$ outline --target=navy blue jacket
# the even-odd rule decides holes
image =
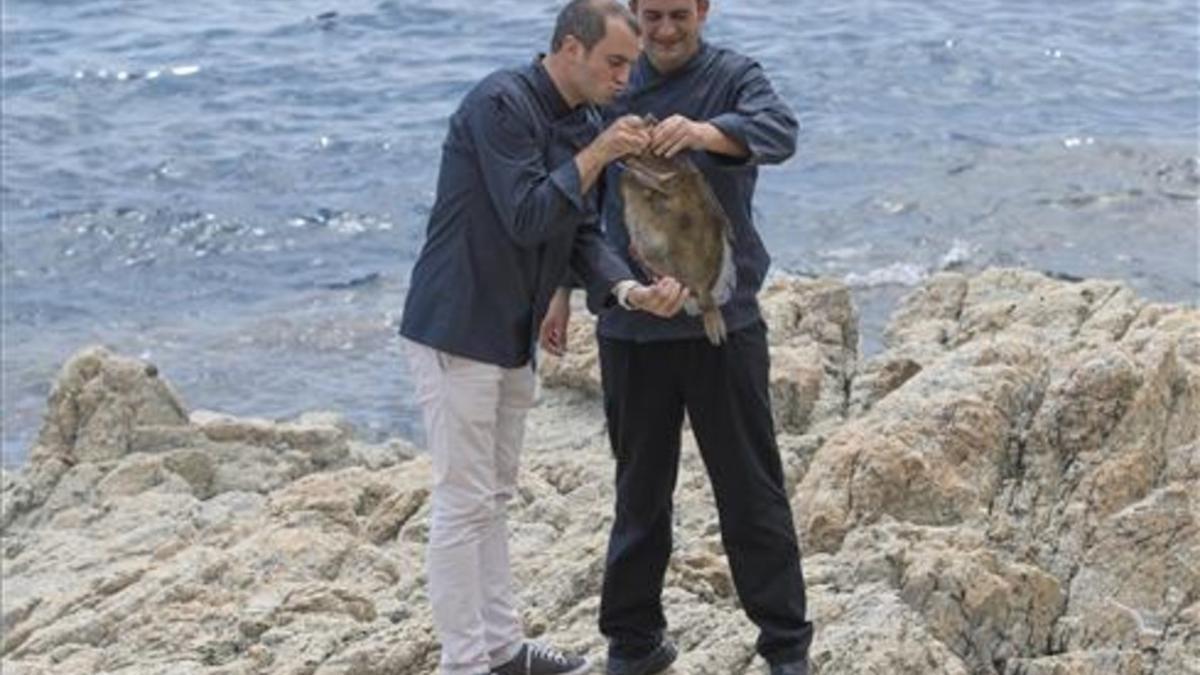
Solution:
[[[618,280],[632,278],[629,268],[607,247],[600,229],[598,190],[581,193],[581,179],[573,157],[601,131],[602,119],[595,109],[585,106],[570,109],[538,59],[529,65],[491,73],[468,93],[451,119],[443,150],[435,203],[428,224],[426,241],[414,267],[400,327],[402,336],[442,351],[509,368],[525,365],[532,358],[538,327],[554,291],[570,277],[584,282],[593,311],[612,301],[611,289]]]
[[[627,91],[605,112],[611,119],[626,114],[652,114],[661,121],[677,113],[696,121],[707,121],[748,148],[751,156],[741,159],[704,152],[691,152],[691,158],[707,178],[733,224],[737,284],[731,300],[721,307],[728,331],[744,328],[761,318],[757,297],[771,260],[753,223],[751,202],[757,179],[757,165],[783,162],[794,154],[799,126],[790,109],[776,94],[759,65],[745,56],[702,42],[699,52],[679,70],[666,76],[657,73],[644,54],[634,66]],[[696,338],[705,336],[701,319],[682,313],[668,320],[643,312],[627,311],[615,306],[601,314],[598,331],[603,337],[639,341]],[[641,279],[641,271],[629,257],[629,236],[623,218],[623,204],[618,190],[612,189],[604,196],[604,229],[609,241]],[[615,187],[621,168],[616,164],[608,166],[607,182]]]

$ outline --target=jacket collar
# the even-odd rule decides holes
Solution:
[[[575,110],[570,107],[550,76],[542,61],[544,54],[538,54],[529,67],[531,84],[536,97],[553,120],[569,116]]]

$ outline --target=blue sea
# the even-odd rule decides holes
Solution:
[[[495,68],[526,62],[545,47],[559,3],[545,0],[402,0],[288,1],[5,0],[2,11],[3,461],[20,465],[35,437],[53,379],[67,356],[92,343],[155,362],[191,406],[275,418],[326,408],[344,413],[367,439],[418,434],[395,332],[410,270],[422,240],[448,115],[472,83]],[[801,119],[803,134],[796,158],[761,172],[756,221],[780,271],[837,277],[853,286],[862,313],[865,354],[880,350],[880,331],[898,298],[937,270],[1017,265],[1070,277],[1115,277],[1152,299],[1195,305],[1200,294],[1197,194],[1200,190],[1198,16],[1196,0],[866,0],[818,3],[759,0],[714,0],[707,36],[757,57]]]

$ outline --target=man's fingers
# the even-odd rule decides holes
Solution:
[[[690,293],[686,287],[681,287],[675,302],[673,304],[671,310],[672,315],[677,314],[690,297]]]
[[[629,114],[621,117],[616,123],[619,124],[632,127],[638,129],[643,129],[647,127],[647,123],[641,116]]]
[[[675,282],[670,304],[668,308],[672,316],[679,312],[683,305],[689,297],[689,293],[688,288],[676,280],[672,280]]]
[[[651,142],[650,148],[656,154],[663,155],[669,147],[676,142],[677,134],[670,130],[655,135]]]
[[[564,346],[562,338],[560,334],[557,330],[552,330],[543,336],[542,345],[548,352],[556,356],[562,356],[564,352]]]
[[[669,292],[668,301],[665,308],[672,315],[678,312],[686,298],[687,289],[676,281]]]
[[[636,288],[636,307],[642,311],[666,318],[676,315],[690,296],[687,288],[674,278],[665,276],[657,279],[653,284]],[[631,301],[635,298],[631,290]]]
[[[625,155],[644,153],[651,143],[650,135],[644,131],[631,131],[622,135],[620,141]]]
[[[556,342],[553,330],[544,330],[541,333],[539,342],[542,348],[552,353],[555,353],[556,347]]]
[[[636,152],[639,154],[645,152],[651,143],[651,136],[648,132],[643,130],[638,132],[635,139],[636,145]]]
[[[686,289],[676,280],[670,277],[661,277],[649,288],[650,292],[646,304],[646,310],[656,315],[669,318],[677,313],[686,299],[687,295]]]
[[[651,150],[657,153],[661,147],[667,140],[670,134],[670,129],[661,124],[650,130],[651,142],[650,144]]]
[[[609,145],[616,151],[618,156],[623,156],[643,153],[649,144],[651,139],[650,131],[640,119],[634,116],[627,116],[618,120],[603,133],[609,138]]]
[[[681,135],[673,138],[665,144],[661,151],[662,156],[669,158],[673,157],[684,149],[689,146],[689,142],[685,135]]]

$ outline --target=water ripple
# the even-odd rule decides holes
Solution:
[[[403,382],[385,345],[429,214],[446,119],[471,84],[496,67],[526,62],[545,47],[558,2],[434,0],[348,0],[334,4],[216,0],[170,3],[142,0],[8,0],[3,29],[3,265],[6,290],[5,453],[36,426],[48,380],[68,353],[91,340],[165,359],[164,367],[199,404],[266,415],[342,403],[354,419],[382,432],[412,428],[395,403]],[[781,3],[773,0],[714,3],[708,36],[750,53],[769,70],[776,90],[797,109],[804,130],[796,159],[763,171],[755,218],[778,266],[850,279],[870,329],[898,292],[936,269],[1014,262],[1077,276],[1121,277],[1152,297],[1178,301],[1196,298],[1196,268],[1198,10],[1193,0],[1046,3],[1008,0],[888,0],[846,3]],[[249,332],[256,337],[243,351],[236,339]]]

